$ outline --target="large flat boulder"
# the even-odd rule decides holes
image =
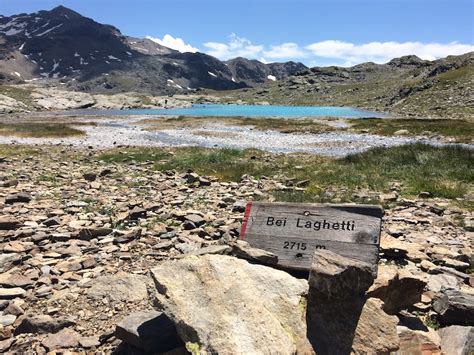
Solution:
[[[64,318],[53,318],[48,315],[28,315],[21,318],[21,322],[15,330],[15,335],[26,333],[42,334],[49,333],[54,333],[59,331],[64,328],[71,326],[76,323],[72,321]]]
[[[366,291],[374,282],[375,273],[371,264],[366,263],[350,258],[342,256],[328,250],[320,249],[315,251],[311,268],[309,281],[314,295],[322,298],[333,299],[356,299],[364,296]]]
[[[369,298],[364,304],[354,335],[352,350],[355,354],[383,354],[392,352],[398,350],[400,344],[400,340],[397,331],[398,317],[387,315],[383,309],[383,302],[375,298]]]
[[[400,340],[400,349],[393,355],[416,354],[420,354],[441,355],[440,344],[440,338],[436,331],[430,327],[423,330],[414,330],[404,326],[397,326]]]
[[[96,279],[91,287],[87,291],[86,293],[89,298],[96,300],[102,300],[104,297],[113,302],[135,302],[143,300],[148,297],[147,286],[147,282],[148,278],[146,276],[129,274],[124,272],[120,272],[114,275],[103,276]]]
[[[448,326],[450,327],[443,328],[438,331],[441,338],[441,350],[446,354],[471,355],[474,350],[474,327],[464,326]]]
[[[206,255],[204,256],[192,256],[178,260],[165,261],[150,272],[157,288],[156,297],[161,309],[176,325],[178,333],[188,349],[193,352],[226,354],[237,353],[245,354],[274,353],[291,354],[297,352],[311,352],[306,336],[304,297],[309,289],[306,280],[297,279],[284,272],[264,266],[251,264],[244,260],[222,255]]]

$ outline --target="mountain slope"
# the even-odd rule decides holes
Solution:
[[[394,59],[385,64],[365,63],[348,68],[340,67],[316,67],[302,71],[291,77],[275,83],[267,83],[262,87],[221,94],[229,98],[242,99],[251,102],[259,102],[264,101],[281,104],[329,105],[352,106],[423,117],[437,117],[474,118],[474,51],[460,56],[453,56],[433,61],[426,61],[412,55]]]
[[[282,79],[306,67],[300,63],[280,63],[264,64],[254,60],[245,71],[245,76],[240,76],[231,70],[231,66],[215,58],[202,53],[181,53],[147,39],[134,38],[125,36],[115,27],[98,23],[60,5],[50,11],[41,11],[31,14],[22,14],[9,17],[0,17],[0,72],[6,80],[40,80],[50,82],[55,79],[72,89],[100,92],[143,91],[170,93],[202,88],[208,88],[217,90],[241,88],[264,82],[275,78]]]
[[[302,64],[290,61],[285,63],[275,63],[265,64],[257,60],[250,60],[242,57],[238,57],[227,61],[225,63],[230,70],[234,79],[237,78],[250,86],[254,86],[256,84],[260,84],[270,80],[274,81],[283,79],[291,75],[293,75],[308,68]]]

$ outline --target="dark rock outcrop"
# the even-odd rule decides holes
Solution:
[[[232,61],[226,63],[203,53],[182,53],[159,44],[150,39],[131,38],[123,35],[116,27],[99,23],[61,5],[49,11],[40,11],[36,13],[0,17],[0,73],[5,78],[1,81],[15,81],[36,79],[60,81],[72,89],[89,92],[111,92],[134,91],[161,93],[185,92],[200,88],[206,88],[220,90],[241,88],[268,81],[274,77],[279,80],[306,68],[303,64],[294,62],[265,64],[257,61],[243,61],[237,70]]]

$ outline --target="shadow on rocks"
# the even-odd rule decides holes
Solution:
[[[306,318],[308,339],[318,355],[331,354],[351,354],[357,329],[362,312],[367,300],[365,293],[374,280],[374,271],[371,265],[355,260],[343,257],[327,250],[316,250],[309,277],[309,288]]]

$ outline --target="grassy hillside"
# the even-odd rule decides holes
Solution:
[[[350,68],[332,67],[320,68],[316,67],[293,76],[286,80],[274,82],[258,88],[238,90],[218,93],[224,100],[242,100],[253,103],[263,102],[294,105],[326,105],[351,106],[383,111],[401,115],[425,118],[455,118],[474,119],[474,52],[459,56],[453,56],[430,62],[411,56],[395,59],[386,64],[365,63]]]

